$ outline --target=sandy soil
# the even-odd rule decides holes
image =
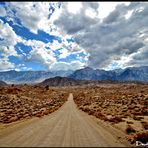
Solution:
[[[81,147],[95,147],[93,146],[100,147],[98,146],[105,147],[111,147],[109,146],[118,147],[125,147],[130,146],[127,142],[119,140],[120,139],[118,138],[123,136],[121,132],[120,131],[119,133],[117,129],[110,128],[109,126],[101,125],[98,120],[94,118],[79,110],[73,100],[73,96],[74,95],[70,94],[68,100],[60,109],[49,115],[45,116],[41,118],[35,118],[19,123],[13,124],[12,126],[8,126],[5,128],[0,128],[0,146],[7,146],[11,147],[13,146],[17,147],[17,146],[21,147],[21,146],[25,147],[27,146],[31,147],[32,146],[36,147],[41,146],[46,147],[44,146],[52,147],[50,146],[63,147],[67,146],[69,147],[73,146],[73,147],[77,146]]]

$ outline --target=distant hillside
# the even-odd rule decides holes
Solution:
[[[78,81],[71,78],[64,77],[60,77],[58,76],[56,77],[47,79],[41,83],[39,84],[43,86],[48,86],[46,85],[51,86],[72,86],[77,85],[80,83]]]
[[[0,81],[0,86],[7,86],[7,83],[3,82],[5,81]]]

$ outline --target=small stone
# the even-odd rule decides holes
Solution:
[[[18,120],[18,117],[16,116],[12,117],[9,119],[9,122],[13,122]]]

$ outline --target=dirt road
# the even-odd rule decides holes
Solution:
[[[81,146],[86,147],[84,146],[90,147],[95,146],[97,147],[102,146],[100,147],[107,146],[105,147],[114,146],[128,146],[123,144],[122,144],[114,137],[113,133],[108,132],[107,129],[103,128],[96,123],[89,115],[78,110],[75,103],[74,103],[72,94],[70,94],[67,102],[57,111],[49,115],[43,117],[43,118],[27,121],[26,121],[22,124],[14,125],[6,128],[0,131],[0,146],[15,146],[24,147],[29,146],[29,147],[33,146],[36,147],[41,146],[46,147],[44,146],[50,147],[50,146],[54,147],[55,146],[59,147],[66,146],[70,147],[71,146]]]

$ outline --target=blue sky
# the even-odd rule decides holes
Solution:
[[[125,68],[129,66],[138,66],[147,65],[148,45],[148,38],[147,34],[148,28],[146,24],[148,23],[148,17],[147,13],[148,3],[132,2],[134,3],[126,2],[0,2],[0,71],[15,70],[19,71],[24,70],[74,70],[89,66],[96,69],[102,68],[103,69],[107,69]]]

